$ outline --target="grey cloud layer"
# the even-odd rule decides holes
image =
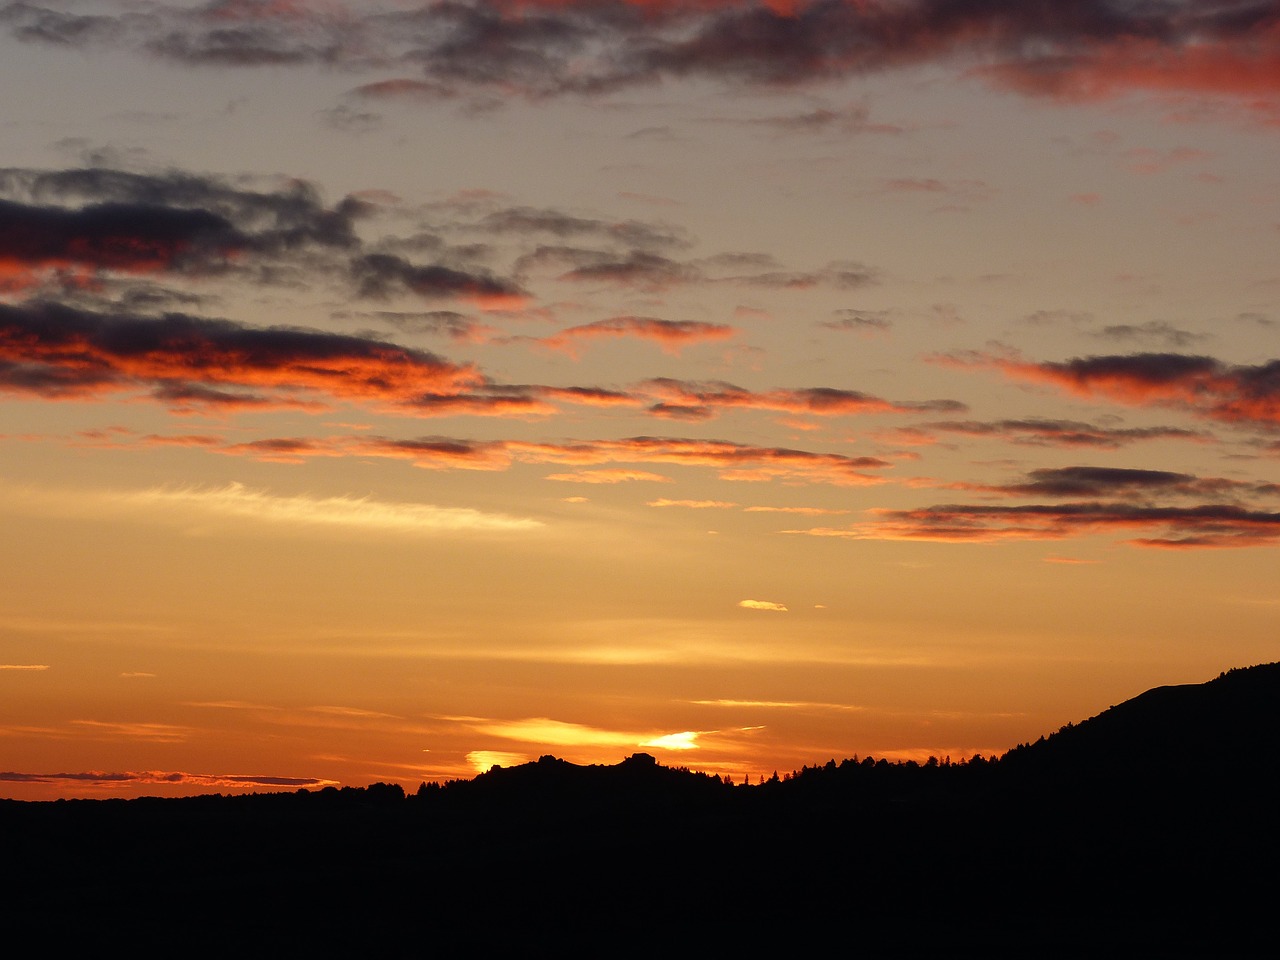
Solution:
[[[191,65],[233,67],[315,65],[391,73],[389,78],[360,88],[366,96],[452,96],[475,90],[519,91],[530,97],[602,93],[666,78],[711,77],[738,83],[788,85],[863,74],[927,62],[949,62],[980,70],[995,82],[1031,93],[1091,97],[1127,87],[1275,91],[1274,71],[1258,70],[1259,64],[1274,65],[1280,10],[1275,2],[1082,0],[1066,3],[1029,3],[1018,0],[820,0],[772,5],[726,0],[696,5],[562,0],[516,4],[446,0],[409,9],[393,4],[327,4],[311,7],[225,0],[195,7],[100,5],[91,14],[75,4],[16,2],[0,7],[0,25],[22,40],[67,46],[117,45]]]

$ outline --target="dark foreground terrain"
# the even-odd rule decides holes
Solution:
[[[627,956],[830,953],[845,956],[1274,956],[1280,936],[1280,663],[1229,672],[1206,684],[1158,688],[998,759],[922,765],[850,760],[809,768],[761,785],[736,786],[636,755],[614,766],[577,766],[552,758],[405,795],[395,786],[247,796],[37,803],[0,801],[0,913],[9,946],[189,954],[323,951],[412,956],[496,954]]]

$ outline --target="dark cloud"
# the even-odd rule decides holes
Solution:
[[[723,381],[686,381],[669,378],[656,378],[643,383],[641,388],[659,399],[652,412],[683,419],[703,419],[725,409],[753,409],[822,416],[953,411],[966,409],[962,403],[952,400],[912,401],[892,401],[859,391],[826,387],[808,388],[783,388],[760,392],[751,391]]]
[[[611,221],[575,216],[557,210],[525,207],[514,207],[491,212],[474,225],[476,229],[499,234],[514,234],[522,236],[548,234],[562,239],[587,237],[616,243],[624,247],[637,250],[651,250],[689,246],[689,241],[680,229],[669,225],[633,220]]]
[[[988,543],[1023,540],[1054,540],[1099,534],[1136,533],[1128,542],[1134,546],[1179,549],[1267,546],[1280,542],[1280,513],[1258,511],[1232,505],[1213,504],[1184,507],[1162,507],[1093,502],[1080,502],[1055,505],[995,506],[952,504],[902,511],[882,511],[876,520],[852,527],[796,529],[783,532],[813,536],[861,539],[932,541],[962,543]]]
[[[892,323],[885,311],[866,311],[849,309],[838,311],[835,319],[824,321],[818,321],[818,325],[832,330],[853,331],[861,333],[884,333],[891,329]]]
[[[949,486],[1012,497],[1075,498],[1070,503],[1030,503],[1014,505],[942,504],[906,510],[878,509],[869,511],[874,519],[844,528],[817,528],[785,532],[815,536],[859,539],[922,540],[981,543],[1014,540],[1051,540],[1099,534],[1132,533],[1141,534],[1129,542],[1141,546],[1177,548],[1269,545],[1280,541],[1280,513],[1260,510],[1243,501],[1251,497],[1274,497],[1280,486],[1157,470],[1087,466],[1032,469],[1021,482],[998,486],[960,483]]]
[[[309,64],[367,71],[394,68],[400,76],[384,82],[434,97],[498,93],[536,98],[600,94],[668,78],[711,78],[736,84],[787,86],[842,79],[923,64],[940,64],[978,74],[992,83],[1030,95],[1075,98],[1111,96],[1133,90],[1198,92],[1247,98],[1275,94],[1279,8],[1275,2],[1080,0],[1068,3],[1018,3],[1011,0],[803,0],[775,4],[711,0],[701,4],[603,2],[599,0],[536,0],[528,3],[446,0],[405,9],[298,7],[243,2],[200,6],[106,4],[92,15],[66,12],[26,1],[0,6],[0,24],[21,40],[69,46],[117,45],[191,65],[247,68]],[[820,107],[810,115],[776,119],[797,129],[820,129],[845,121]],[[417,77],[403,77],[405,64],[417,67]],[[360,89],[382,92],[377,82]]]
[[[7,270],[0,283],[28,285],[35,283],[38,270],[117,271],[128,273],[179,272],[200,272],[225,264],[228,257],[245,249],[251,240],[226,219],[204,209],[185,209],[134,203],[101,203],[77,209],[24,204],[0,199],[0,261]]]
[[[13,2],[0,7],[0,25],[5,25],[19,40],[63,46],[85,46],[93,43],[119,41],[126,39],[127,25],[133,18],[125,16],[75,14],[47,8],[25,2]]]
[[[879,276],[875,270],[862,264],[846,262],[835,262],[818,271],[792,271],[778,270],[720,278],[724,281],[748,286],[793,289],[806,289],[818,286],[828,286],[842,290],[858,289],[876,283]]]
[[[367,204],[350,197],[331,207],[324,204],[314,186],[297,181],[252,185],[181,173],[143,174],[97,167],[62,170],[0,169],[0,291],[43,289],[71,301],[103,303],[103,286],[146,275],[167,278],[229,274],[258,283],[273,284],[335,274],[331,261],[344,261],[359,252],[355,221],[370,212]],[[184,294],[153,286],[150,291],[177,302]],[[126,296],[118,302],[123,309],[134,309]]]
[[[781,134],[834,132],[860,134],[879,134],[898,135],[906,132],[905,128],[897,125],[871,122],[869,108],[864,105],[852,105],[837,109],[821,106],[803,112],[742,120],[732,122],[771,129]]]
[[[373,253],[357,258],[352,265],[352,273],[361,296],[376,298],[385,298],[394,294],[409,293],[428,299],[460,298],[473,300],[484,305],[500,305],[522,301],[528,294],[514,282],[479,271],[469,271],[435,264],[421,265],[391,254]]]
[[[1051,385],[1083,398],[1104,397],[1129,404],[1180,408],[1213,420],[1271,430],[1280,427],[1280,359],[1254,365],[1232,365],[1208,356],[1161,353],[1077,357],[1061,362],[1032,363],[1014,354],[1000,355],[973,353],[934,358],[937,362],[958,367],[974,366],[995,368],[1015,379]]]
[[[1168,439],[1206,441],[1213,439],[1208,434],[1184,428],[1160,427],[1127,428],[1099,425],[1081,421],[1054,419],[1027,418],[993,421],[946,421],[922,424],[920,430],[996,438],[1011,443],[1027,445],[1077,446],[1115,449],[1133,442]]]
[[[1095,334],[1101,338],[1118,342],[1144,341],[1157,343],[1174,348],[1188,347],[1197,342],[1210,339],[1208,335],[1196,333],[1176,328],[1164,321],[1152,321],[1142,324],[1134,325],[1130,324],[1108,325]]]
[[[1103,533],[1147,533],[1128,541],[1139,546],[1175,548],[1264,546],[1280,542],[1280,513],[1253,510],[1230,504],[1208,504],[1170,507],[1087,501],[1050,505],[994,506],[951,504],[901,511],[882,511],[874,522],[845,529],[819,529],[788,532],[822,536],[841,536],[862,539],[923,540],[963,542],[994,542],[1010,540],[1052,540]]]
[[[1206,495],[1218,496],[1240,491],[1256,491],[1256,485],[1219,478],[1201,478],[1189,474],[1158,470],[1083,466],[1044,468],[1030,471],[1025,482],[989,488],[1005,494],[1058,497],[1144,497],[1152,495]]]
[[[641,251],[634,251],[626,256],[599,260],[573,269],[561,275],[560,280],[599,283],[609,283],[651,290],[661,290],[674,286],[698,282],[703,279],[703,274],[697,268],[660,255]]]
[[[147,174],[97,167],[62,170],[0,169],[0,193],[14,200],[41,203],[55,201],[65,206],[76,203],[90,207],[105,205],[110,209],[140,208],[160,216],[163,209],[173,218],[183,214],[219,218],[236,229],[247,249],[261,253],[294,251],[310,246],[345,249],[358,246],[353,222],[368,210],[364,202],[348,197],[333,207],[325,206],[316,187],[303,181],[291,180],[262,185],[264,189],[252,189],[252,185],[232,183],[218,178],[178,172]]]

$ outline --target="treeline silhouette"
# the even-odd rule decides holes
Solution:
[[[1280,787],[1280,663],[1228,671],[1207,684],[1158,688],[997,758],[932,759],[921,763],[850,757],[743,784],[661,763],[642,753],[611,766],[580,766],[552,757],[408,792],[392,784],[232,796],[0,804],[6,927],[59,937],[229,938],[263,949],[385,949],[489,955],[494,949],[645,957],[678,945],[751,954],[771,950],[828,949],[874,956],[1263,956],[1274,950]]]

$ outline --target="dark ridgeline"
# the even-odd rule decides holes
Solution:
[[[406,794],[394,785],[244,796],[0,804],[4,920],[11,944],[32,936],[48,946],[122,945],[180,950],[395,950],[404,955],[522,953],[644,957],[688,948],[749,955],[817,950],[868,956],[1271,956],[1275,949],[1280,867],[1280,663],[1229,671],[1206,684],[1158,688],[999,758],[919,764],[866,760],[833,761],[748,787],[661,764],[640,753],[614,766],[579,766],[551,757]]]

